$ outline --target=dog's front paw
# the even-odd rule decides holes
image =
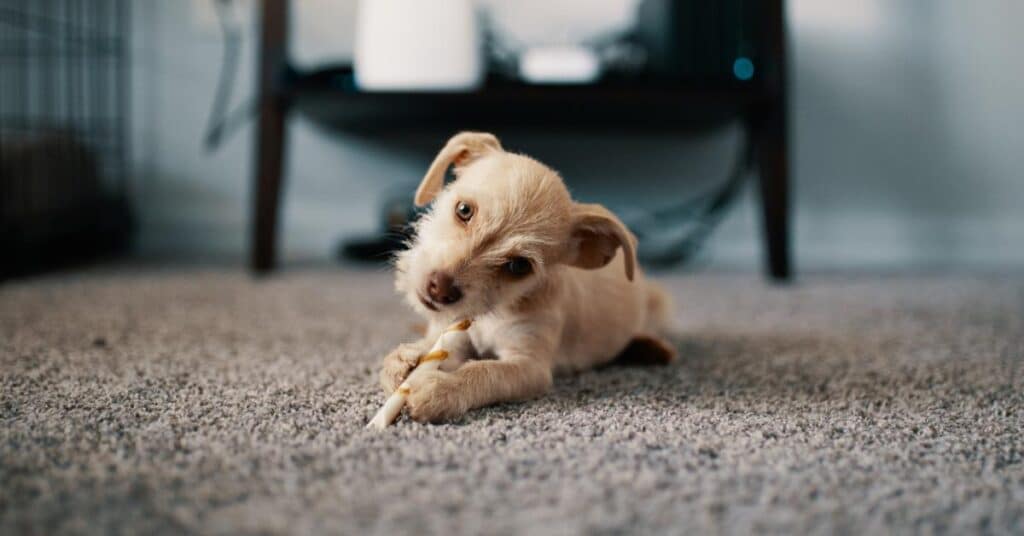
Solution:
[[[407,399],[407,406],[410,415],[415,421],[435,423],[457,419],[462,416],[467,409],[460,399],[460,390],[457,385],[457,379],[453,374],[440,371],[431,371],[418,374],[409,380],[410,392]]]
[[[381,386],[387,396],[393,393],[405,379],[413,368],[417,365],[422,352],[420,346],[413,344],[401,344],[396,348],[384,359],[380,373],[380,380]]]

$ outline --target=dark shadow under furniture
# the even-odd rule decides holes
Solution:
[[[452,130],[499,130],[503,127],[517,126],[591,128],[612,128],[624,132],[632,130],[690,130],[739,119],[753,142],[762,209],[766,272],[773,280],[786,281],[792,276],[789,237],[789,183],[784,0],[767,0],[762,32],[766,44],[758,78],[750,81],[703,83],[646,79],[604,79],[597,84],[578,86],[536,86],[490,76],[482,88],[471,93],[378,93],[358,91],[348,67],[328,68],[301,74],[291,69],[287,56],[289,0],[263,0],[259,61],[258,114],[250,267],[256,273],[267,273],[275,267],[277,234],[283,176],[286,123],[290,112],[298,109],[352,131],[389,129],[419,124],[450,126]]]

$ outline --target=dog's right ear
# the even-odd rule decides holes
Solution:
[[[600,268],[611,262],[620,246],[623,251],[625,274],[629,281],[633,281],[636,263],[636,238],[622,222],[609,209],[597,204],[575,203],[573,207],[571,241],[568,251],[568,264],[579,268],[590,269]]]
[[[436,157],[421,182],[416,192],[414,200],[417,206],[423,206],[431,202],[443,188],[445,175],[450,166],[464,166],[486,154],[496,151],[501,151],[502,147],[496,137],[489,133],[471,132],[462,132],[452,137]]]

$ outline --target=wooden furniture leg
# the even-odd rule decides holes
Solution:
[[[756,122],[754,128],[762,209],[766,272],[773,280],[781,282],[789,280],[792,276],[790,252],[789,199],[789,172],[785,109],[784,105],[776,103],[767,106]]]
[[[787,104],[788,90],[786,60],[787,43],[785,17],[785,0],[769,0],[764,4],[768,11],[765,20],[765,36],[771,60],[765,65],[764,81],[767,89],[767,97],[754,112],[753,125],[762,207],[766,273],[777,282],[787,281],[792,277],[790,244],[789,155],[789,141],[787,119]]]
[[[259,59],[258,131],[256,137],[252,215],[250,268],[256,273],[266,273],[273,269],[277,261],[276,249],[278,220],[284,168],[284,152],[286,140],[286,124],[288,109],[288,100],[283,90],[282,83],[287,64],[288,0],[263,0],[262,5],[262,16]]]

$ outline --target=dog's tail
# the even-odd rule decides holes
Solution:
[[[664,334],[670,329],[671,315],[673,308],[672,300],[669,294],[659,285],[650,281],[646,281],[647,293],[647,329],[649,333],[656,334]]]

